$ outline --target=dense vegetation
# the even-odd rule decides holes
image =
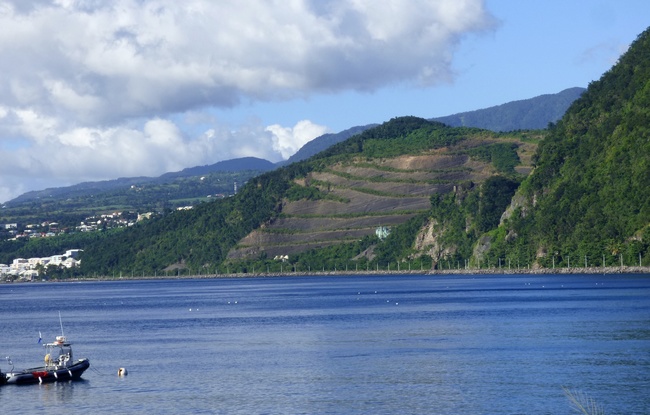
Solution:
[[[515,167],[521,162],[517,154],[517,145],[513,143],[497,143],[490,145],[475,148],[467,152],[468,154],[477,158],[477,159],[492,163],[499,172],[510,175],[515,173]]]
[[[229,249],[249,232],[280,212],[281,199],[290,186],[291,179],[295,176],[295,172],[288,168],[282,168],[276,171],[259,176],[253,179],[234,197],[214,202],[200,204],[191,210],[170,212],[162,218],[140,224],[99,241],[88,244],[82,257],[82,268],[86,274],[99,273],[105,275],[114,271],[154,273],[174,264],[182,268],[191,268],[196,272],[214,271],[215,267],[224,260]]]
[[[544,265],[575,263],[597,265],[630,264],[647,263],[650,238],[650,100],[650,31],[645,31],[638,38],[619,62],[598,81],[590,84],[588,90],[568,111],[564,118],[550,128],[549,135],[539,146],[536,158],[537,168],[520,189],[522,199],[512,216],[494,236],[490,258],[500,257],[539,262]]]

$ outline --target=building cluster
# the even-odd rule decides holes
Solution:
[[[0,224],[0,231],[6,237],[2,239],[34,238],[56,236],[60,231],[58,223],[46,221],[45,222],[39,223],[28,224],[21,227],[18,223],[10,223]]]
[[[77,232],[89,232],[108,229],[133,226],[138,221],[151,218],[154,214],[151,212],[140,214],[132,212],[115,212],[88,217],[75,226],[65,227],[56,222],[46,221],[40,223],[36,223],[21,225],[17,223],[6,223],[0,224],[0,239],[7,240],[15,240],[23,238],[40,238],[53,237],[62,233]]]
[[[76,228],[77,231],[86,232],[90,232],[98,230],[133,226],[137,221],[150,218],[153,213],[137,214],[126,212],[114,212],[105,214],[97,215],[86,218]]]
[[[49,257],[37,258],[17,258],[13,260],[11,264],[0,264],[0,276],[12,276],[24,280],[31,280],[36,277],[49,266],[53,266],[69,268],[75,267],[79,265],[81,260],[79,259],[80,249],[71,249],[60,255],[54,255]]]

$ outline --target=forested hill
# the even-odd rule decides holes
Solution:
[[[413,229],[417,230],[431,207],[430,195],[451,193],[457,186],[478,196],[483,182],[488,182],[496,195],[500,189],[511,194],[522,176],[526,174],[535,143],[544,133],[536,132],[502,135],[479,129],[456,128],[414,117],[400,117],[354,136],[305,161],[286,166],[251,179],[236,196],[216,202],[200,204],[190,211],[172,212],[161,218],[142,223],[126,230],[104,235],[85,244],[82,265],[85,274],[119,272],[151,273],[182,269],[186,272],[220,272],[281,267],[273,258],[279,253],[291,254],[290,264],[300,264],[306,270],[309,260],[315,266],[335,268],[337,261],[351,261],[365,249],[376,245],[377,254],[359,256],[357,262],[365,267],[408,252],[397,248],[394,241],[380,242],[375,235],[376,226],[388,224],[395,229],[394,235],[400,236],[399,227],[406,226],[408,230],[398,243],[413,244]],[[495,204],[498,208],[484,209],[480,216],[493,227],[510,199]],[[320,258],[312,259],[315,251]]]
[[[474,127],[498,132],[522,130],[545,129],[549,123],[555,122],[561,118],[569,106],[584,92],[585,88],[573,87],[554,94],[546,94],[528,99],[510,102],[497,106],[430,119],[455,127]],[[336,144],[377,125],[372,124],[364,126],[356,126],[336,134],[326,134],[316,138],[305,145],[293,156],[287,162],[279,164],[285,165],[294,162],[304,160]]]
[[[614,67],[603,75],[600,80],[590,84],[588,90],[570,108],[562,119],[550,130],[549,135],[540,145],[536,159],[537,168],[523,184],[513,200],[512,205],[500,230],[492,235],[490,254],[493,258],[513,255],[519,251],[545,264],[589,263],[594,265],[623,263],[633,264],[648,257],[650,235],[650,28],[640,35]]]
[[[156,185],[168,183],[176,179],[203,175],[220,172],[231,172],[248,171],[263,172],[275,168],[274,164],[266,160],[253,157],[245,157],[236,159],[221,161],[211,165],[193,167],[177,172],[169,172],[157,177],[133,177],[91,182],[85,182],[66,187],[50,188],[38,191],[30,191],[6,203],[11,206],[30,201],[47,198],[65,199],[71,197],[88,196],[117,189],[127,189],[133,185],[140,186],[146,184]]]
[[[507,131],[537,129],[545,129],[550,122],[556,122],[561,118],[572,103],[581,96],[585,89],[578,87],[566,89],[556,94],[547,94],[528,99],[509,102],[498,106],[436,118],[433,119],[451,126],[461,126],[482,128],[494,131]]]
[[[356,126],[334,134],[330,133],[320,136],[307,143],[302,147],[293,155],[289,159],[284,162],[279,163],[279,165],[285,165],[304,160],[330,147],[335,144],[345,140],[368,129],[376,126],[376,123],[363,126]]]

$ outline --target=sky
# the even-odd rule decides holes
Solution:
[[[121,177],[151,176],[250,155],[275,162],[287,159],[306,143],[322,134],[408,115],[430,118],[483,108],[578,87],[599,79],[649,24],[650,4],[647,0],[426,0],[0,0],[0,204],[29,191]]]

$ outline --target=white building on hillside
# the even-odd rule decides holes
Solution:
[[[71,250],[67,250],[64,255],[65,256],[69,258],[73,258],[76,259],[80,256],[78,255],[84,250],[78,249],[73,249]]]
[[[78,249],[71,249],[73,250],[68,250],[62,255],[54,255],[49,257],[37,258],[36,257],[27,259],[23,258],[15,258],[10,265],[0,264],[0,275],[12,275],[17,276],[22,279],[30,280],[39,275],[37,269],[40,265],[45,268],[50,265],[62,267],[71,268],[78,266],[82,262],[78,259],[82,250]]]

